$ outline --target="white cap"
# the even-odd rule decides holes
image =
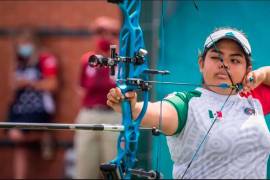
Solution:
[[[248,56],[251,56],[251,47],[248,41],[248,40],[245,35],[241,32],[237,30],[230,28],[223,28],[225,29],[221,29],[214,32],[208,36],[204,44],[204,49],[203,53],[205,51],[213,45],[213,44],[222,39],[231,39],[237,42],[240,44],[244,51]]]

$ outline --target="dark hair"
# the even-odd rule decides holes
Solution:
[[[15,36],[16,38],[21,37],[26,37],[36,43],[37,42],[39,42],[39,38],[40,38],[36,29],[29,27],[25,27],[18,29],[15,34]]]

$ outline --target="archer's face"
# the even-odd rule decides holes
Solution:
[[[235,41],[228,39],[223,39],[216,43],[217,48],[213,48],[209,49],[205,56],[205,60],[199,59],[200,72],[201,71],[206,85],[218,85],[222,83],[232,84],[228,75],[225,70],[226,66],[228,71],[232,78],[234,84],[242,82],[247,72],[247,67],[245,56],[243,51],[239,45]],[[206,87],[209,89],[217,93],[222,94],[229,94],[231,90],[229,89],[223,89],[215,87]],[[224,59],[225,68],[221,62],[220,56]],[[221,52],[217,52],[218,49]]]

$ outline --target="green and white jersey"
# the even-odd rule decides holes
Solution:
[[[179,125],[176,133],[172,136],[168,136],[167,140],[172,159],[174,161],[173,174],[173,178],[181,178],[199,145],[202,141],[214,120],[217,116],[217,119],[209,134],[187,172],[184,178],[198,178],[202,179],[211,178],[217,179],[226,178],[241,179],[245,178],[254,179],[259,179],[266,178],[267,174],[267,162],[270,151],[270,135],[264,117],[262,108],[260,103],[257,99],[251,98],[245,98],[238,95],[231,95],[221,112],[220,111],[228,95],[220,95],[208,90],[198,87],[195,91],[174,93],[166,97],[165,101],[173,105],[176,109],[178,113]]]

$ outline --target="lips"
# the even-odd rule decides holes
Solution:
[[[220,79],[227,79],[228,78],[228,74],[225,72],[221,72],[217,73],[214,75]]]

